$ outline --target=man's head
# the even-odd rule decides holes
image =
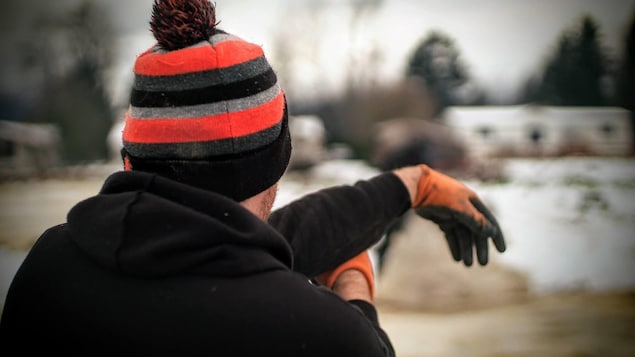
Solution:
[[[152,172],[195,186],[223,194],[238,201],[251,197],[274,185],[280,178],[288,165],[291,149],[286,101],[275,74],[265,57],[262,48],[216,28],[215,7],[207,0],[155,0],[150,26],[158,44],[138,56],[134,66],[134,81],[123,133],[123,153],[125,169]]]

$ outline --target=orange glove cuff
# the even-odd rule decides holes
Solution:
[[[430,195],[431,186],[435,186],[435,190],[438,190],[438,186],[443,186],[443,182],[436,183],[435,181],[444,181],[443,177],[439,177],[438,173],[430,168],[426,164],[421,164],[417,166],[422,170],[422,175],[420,180],[418,184],[416,198],[412,203],[412,207],[415,208],[421,206],[424,202],[426,198]]]
[[[327,286],[332,289],[338,277],[345,271],[351,269],[355,269],[361,272],[367,280],[369,286],[371,298],[374,298],[375,289],[373,267],[368,252],[365,251],[345,262],[331,271],[328,271],[318,276],[318,279],[323,282]]]

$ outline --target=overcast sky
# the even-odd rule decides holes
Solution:
[[[393,81],[401,77],[408,59],[414,48],[429,31],[434,29],[442,31],[455,40],[455,44],[476,83],[492,94],[504,98],[512,97],[519,86],[530,73],[535,73],[551,51],[562,31],[573,26],[583,14],[590,14],[599,24],[603,43],[611,55],[621,54],[625,33],[635,13],[635,0],[369,0],[380,5],[376,11],[366,13],[356,27],[352,26],[351,0],[215,0],[220,28],[263,46],[268,57],[276,69],[282,71],[282,61],[276,49],[276,39],[285,41],[287,50],[292,50],[293,61],[285,65],[293,72],[294,90],[311,94],[339,88],[351,71],[358,71],[363,75],[372,75],[375,81]],[[106,2],[113,12],[116,25],[119,29],[121,48],[119,61],[113,79],[118,85],[113,90],[125,97],[135,56],[154,43],[148,28],[153,0],[95,0]],[[361,62],[352,62],[351,52],[365,58],[372,52],[377,60],[372,73],[362,73],[371,66]]]
[[[518,87],[530,73],[535,73],[551,50],[564,29],[571,28],[583,14],[590,14],[599,24],[603,43],[612,55],[620,54],[626,30],[635,13],[635,0],[396,0],[374,0],[380,4],[378,10],[366,14],[352,33],[350,0],[216,0],[219,27],[263,46],[275,68],[276,64],[275,38],[284,38],[297,57],[293,62],[295,90],[318,93],[323,89],[339,89],[350,70],[351,51],[364,55],[374,51],[380,58],[373,74],[377,81],[394,81],[402,76],[408,58],[419,41],[432,29],[440,30],[452,37],[474,80],[492,94],[504,98],[513,97]],[[106,0],[111,5],[124,42],[117,79],[129,75],[134,56],[154,43],[148,28],[152,1]]]

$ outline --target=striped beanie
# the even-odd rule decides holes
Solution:
[[[281,178],[288,165],[291,149],[286,102],[284,94],[278,84],[276,75],[265,58],[262,48],[216,28],[215,7],[207,0],[155,0],[150,26],[158,43],[138,57],[134,65],[134,81],[123,132],[123,155],[125,169],[152,172],[190,185],[220,193],[236,200],[241,201],[269,188]]]

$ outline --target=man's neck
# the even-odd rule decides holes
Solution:
[[[276,197],[278,188],[277,183],[265,190],[239,203],[245,207],[245,208],[264,221],[267,221],[271,212],[272,207]]]

